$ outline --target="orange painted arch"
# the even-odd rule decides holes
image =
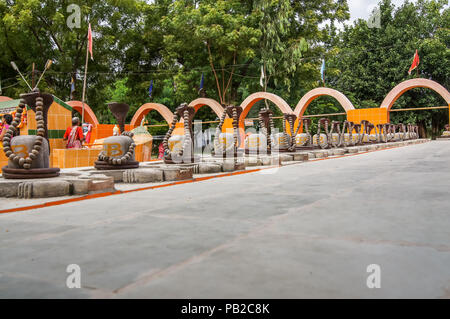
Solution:
[[[198,98],[189,103],[189,106],[194,107],[195,111],[197,112],[201,107],[206,106],[210,107],[216,115],[220,118],[223,114],[224,110],[220,103],[213,99],[207,98]]]
[[[350,109],[351,110],[355,109],[353,105],[349,99],[342,93],[336,90],[329,88],[321,87],[312,90],[305,94],[298,103],[293,113],[298,116],[297,117],[301,118],[309,105],[312,101],[321,96],[330,96],[336,99],[344,109],[347,113]]]
[[[394,87],[388,94],[383,101],[380,108],[386,108],[390,110],[398,98],[402,95],[407,91],[419,87],[428,88],[436,92],[443,97],[447,104],[450,105],[450,94],[447,89],[440,84],[434,81],[426,79],[419,78],[408,80],[403,82]]]
[[[142,120],[150,111],[154,110],[161,114],[165,121],[170,125],[173,119],[173,115],[172,111],[164,105],[159,103],[145,103],[137,110],[132,119],[130,123],[131,127],[135,127],[139,126]]]
[[[253,105],[257,102],[264,99],[268,100],[272,102],[284,113],[292,113],[292,109],[285,100],[278,96],[272,93],[264,92],[257,92],[248,96],[241,104],[243,111],[240,117],[240,122],[244,121]]]
[[[8,101],[12,100],[12,98],[5,96],[0,96],[0,102]]]
[[[88,104],[84,103],[84,118],[85,122],[87,122],[91,124],[95,127],[99,124],[99,122],[95,114],[89,106]],[[67,101],[69,102],[64,102],[67,104],[75,110],[81,114],[82,114],[83,107],[83,103],[80,101]]]

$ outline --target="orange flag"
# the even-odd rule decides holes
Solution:
[[[89,50],[91,57],[92,61],[93,59],[93,53],[92,49],[93,45],[93,41],[92,34],[91,25],[89,22],[88,35],[88,44]]]
[[[416,50],[414,57],[413,62],[408,72],[409,76],[413,70],[417,68],[420,63],[419,55],[418,54],[418,50]]]

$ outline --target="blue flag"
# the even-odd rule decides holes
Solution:
[[[325,83],[325,61],[323,58],[322,62],[321,71],[321,77],[323,82]]]
[[[149,96],[151,99],[152,95],[153,85],[153,81],[152,79],[150,84],[149,91]]]
[[[71,83],[71,89],[70,94],[72,100],[73,98],[73,93],[75,90],[75,82],[73,77],[72,76]]]
[[[203,89],[204,85],[204,74],[202,73],[201,81],[200,85],[200,89]]]

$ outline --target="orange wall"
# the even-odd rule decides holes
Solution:
[[[55,149],[53,152],[53,167],[67,168],[93,166],[101,150],[97,149]]]
[[[375,125],[389,123],[388,109],[383,108],[370,108],[366,109],[359,109],[349,110],[347,113],[347,120],[355,123],[356,124],[360,124],[362,120],[366,120]]]
[[[113,136],[113,129],[115,125],[116,124],[100,124],[93,128],[93,130],[91,135],[91,139],[92,143],[96,139],[102,139],[108,137]],[[130,131],[134,128],[130,126],[132,125],[126,124],[125,129],[126,131]]]

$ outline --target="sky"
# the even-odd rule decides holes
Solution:
[[[370,14],[374,8],[379,2],[381,0],[347,0],[349,6],[350,14],[350,25],[354,21],[360,18],[366,20],[369,18]],[[391,0],[397,7],[403,4],[406,0]],[[415,0],[411,0],[408,2],[416,2]]]

